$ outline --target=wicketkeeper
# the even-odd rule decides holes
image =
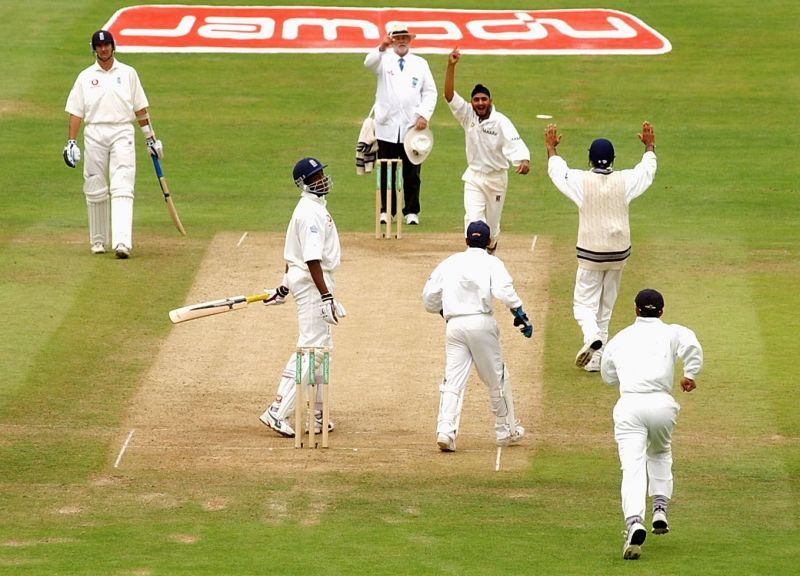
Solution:
[[[474,363],[480,378],[489,391],[491,410],[495,417],[495,434],[497,446],[507,446],[519,443],[526,432],[516,419],[510,377],[502,358],[498,328],[493,315],[492,298],[497,298],[512,311],[514,324],[527,339],[532,337],[533,327],[522,307],[522,302],[514,288],[512,279],[501,260],[487,252],[490,240],[490,227],[483,221],[471,222],[467,229],[466,250],[448,257],[434,269],[423,290],[422,297],[425,309],[429,312],[441,314],[446,321],[446,358],[445,377],[440,386],[440,399],[437,429],[437,444],[444,453],[455,451],[464,395],[469,374]]]
[[[328,210],[326,197],[332,187],[332,180],[324,171],[325,166],[315,158],[307,157],[297,162],[293,170],[293,181],[302,192],[288,226],[284,246],[285,274],[280,287],[266,291],[272,296],[264,302],[268,305],[282,305],[290,292],[296,301],[299,330],[297,348],[333,348],[331,329],[346,312],[333,296],[335,287],[333,273],[339,267],[341,251],[337,228]],[[288,415],[293,411],[295,400],[296,352],[291,354],[282,374],[275,399],[260,416],[261,422],[284,437],[294,437],[295,431],[288,421]],[[317,386],[315,421],[316,434],[322,432],[322,386]],[[322,354],[316,354],[315,381],[323,382]],[[306,356],[302,370],[304,383],[308,380],[308,356]],[[328,430],[333,431],[333,421],[328,421]]]
[[[90,248],[93,254],[103,254],[109,246],[119,258],[128,258],[131,252],[134,191],[136,164],[133,121],[138,123],[144,135],[149,154],[163,158],[163,147],[161,141],[156,139],[148,113],[149,104],[136,71],[115,59],[115,40],[107,30],[98,30],[91,37],[91,47],[96,59],[95,63],[80,73],[69,95],[65,109],[69,116],[68,141],[63,151],[63,158],[68,167],[75,168],[81,159],[81,154],[77,141],[80,125],[84,123],[84,191],[88,212]]]

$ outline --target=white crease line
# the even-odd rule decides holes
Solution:
[[[236,247],[239,248],[242,244],[246,238],[248,234],[248,232],[244,232],[240,238],[238,243]]]
[[[114,465],[114,468],[118,468],[121,462],[123,456],[134,433],[134,428],[129,433],[121,448]]]
[[[538,235],[534,235],[531,246],[531,252],[533,253],[535,249],[535,247],[538,237]]]

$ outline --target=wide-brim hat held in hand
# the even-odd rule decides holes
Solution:
[[[405,152],[409,160],[413,164],[418,165],[425,161],[432,150],[434,139],[431,130],[427,127],[421,130],[414,127],[408,131],[404,140],[404,146]]]

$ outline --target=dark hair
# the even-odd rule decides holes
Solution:
[[[480,93],[484,94],[488,97],[491,98],[491,94],[488,88],[482,84],[478,83],[480,84],[476,84],[471,93],[471,97],[473,97],[477,94]]]

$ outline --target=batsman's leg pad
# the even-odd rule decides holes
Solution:
[[[112,243],[113,247],[122,244],[131,249],[132,247],[133,201],[134,197],[133,184],[134,171],[129,168],[120,168],[115,171],[111,181],[111,223]]]
[[[287,418],[292,412],[294,408],[296,398],[295,375],[296,354],[292,354],[289,359],[284,369],[279,383],[277,395],[281,398],[276,416],[280,420]]]
[[[85,195],[87,207],[89,228],[89,240],[92,245],[99,243],[105,245],[108,241],[108,234],[110,213],[109,196],[109,191],[104,177],[97,175],[93,175],[85,178],[83,189]]]

